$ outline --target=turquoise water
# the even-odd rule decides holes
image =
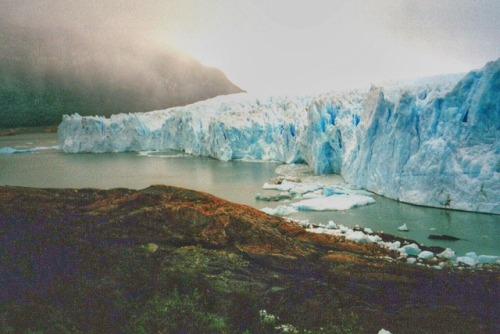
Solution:
[[[49,147],[57,145],[57,136],[53,134],[34,134],[5,137],[0,137],[0,150],[5,147],[28,149],[36,147],[44,147],[50,148],[31,153],[0,154],[0,184],[33,187],[67,188],[82,188],[86,187],[107,189],[117,187],[140,189],[153,184],[163,184],[177,186],[207,192],[231,201],[259,208],[287,204],[255,201],[255,193],[264,193],[261,186],[270,178],[276,176],[277,163],[262,163],[237,161],[223,162],[204,157],[197,157],[171,152],[144,155],[136,153],[66,154]],[[307,219],[312,223],[325,224],[330,220],[351,227],[357,225],[383,231],[416,240],[421,243],[453,248],[460,256],[472,250],[479,254],[500,255],[500,216],[427,208],[405,204],[374,195],[376,203],[346,211],[326,212],[301,212],[291,215],[292,218]],[[432,241],[427,239],[429,234],[449,234],[465,240],[456,241]],[[396,229],[405,222],[409,228],[410,232],[401,232]],[[329,182],[331,177],[318,177],[318,182]]]

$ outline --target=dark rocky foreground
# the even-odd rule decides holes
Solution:
[[[394,333],[500,333],[499,313],[500,273],[497,267],[479,271],[451,269],[438,270],[404,264],[396,260],[397,255],[372,244],[356,244],[331,236],[311,234],[296,225],[245,206],[234,204],[206,194],[173,187],[155,186],[139,191],[124,189],[103,190],[87,189],[39,189],[0,187],[0,333],[244,333],[274,333],[279,324],[293,324],[295,328],[330,333],[377,333],[382,327]],[[268,315],[258,314],[265,309]]]

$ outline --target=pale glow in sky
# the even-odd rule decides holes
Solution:
[[[76,1],[7,1],[0,8],[0,12],[8,13],[10,20],[49,25],[51,21],[97,32],[132,33],[145,39],[181,50],[207,65],[221,69],[231,81],[250,92],[282,93],[306,93],[359,86],[388,80],[411,78],[448,73],[464,72],[481,67],[488,61],[496,60],[500,55],[500,0],[441,0],[437,1],[421,0],[394,1],[386,0],[355,0],[343,1],[323,0],[164,0],[144,1],[122,0],[102,1],[98,0]]]

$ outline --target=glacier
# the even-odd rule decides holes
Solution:
[[[337,173],[354,186],[400,201],[426,206],[500,214],[500,59],[487,64],[480,70],[472,71],[459,80],[433,80],[366,89],[333,92],[311,96],[258,97],[246,93],[218,97],[186,106],[142,113],[113,115],[109,118],[99,117],[82,117],[77,114],[64,116],[58,130],[60,146],[67,153],[90,152],[159,151],[176,150],[195,155],[209,156],[224,161],[234,159],[306,163],[318,174]]]

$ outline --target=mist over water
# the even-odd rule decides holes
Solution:
[[[55,125],[60,123],[63,114],[98,115],[108,116],[112,114],[135,112],[143,112],[188,104],[223,94],[242,92],[239,88],[232,84],[221,71],[204,66],[194,59],[174,49],[158,46],[153,43],[120,33],[113,36],[106,34],[91,36],[87,33],[78,33],[75,29],[50,27],[36,28],[0,24],[0,128],[10,127]]]
[[[10,154],[0,154],[0,185],[10,185],[43,188],[102,188],[106,189],[120,187],[142,189],[154,184],[163,184],[177,186],[207,192],[233,202],[249,205],[256,208],[273,207],[288,203],[256,201],[255,197],[256,193],[265,193],[261,186],[270,178],[276,176],[278,172],[292,173],[293,169],[277,163],[271,163],[232,161],[224,162],[209,158],[186,155],[179,152],[165,152],[150,154],[132,152],[126,153],[65,154],[58,150],[53,149],[30,153]],[[332,219],[335,223],[353,227],[358,225],[412,239],[429,246],[435,245],[453,248],[459,256],[474,250],[477,254],[500,255],[500,228],[497,215],[480,214],[421,207],[402,203],[374,195],[375,204],[344,211],[314,212],[301,212],[291,215],[292,218],[306,219],[315,224],[325,224]],[[32,134],[6,137],[0,137],[0,148],[7,147],[22,149],[38,147],[49,147],[57,145],[56,134]],[[335,183],[344,182],[337,176],[327,175],[313,176],[308,169],[298,167],[296,175],[310,182]],[[428,234],[448,234],[464,239],[456,242],[428,240]],[[410,232],[401,232],[396,229],[406,223]]]

